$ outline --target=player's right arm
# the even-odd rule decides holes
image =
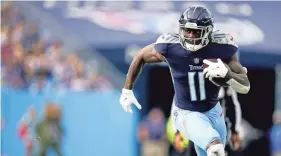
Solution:
[[[167,48],[169,41],[173,40],[176,38],[175,37],[168,34],[164,34],[159,37],[155,43],[146,46],[138,52],[138,53],[134,58],[129,68],[124,86],[123,87],[121,96],[119,101],[121,105],[126,112],[132,113],[131,104],[135,104],[138,109],[141,109],[141,106],[136,99],[132,90],[135,83],[143,68],[146,63],[156,63],[160,62],[165,61],[165,56],[167,56]]]
[[[133,60],[130,66],[128,71],[126,80],[123,88],[125,89],[132,90],[132,89],[139,74],[141,73],[142,69],[146,63],[156,63],[160,62],[165,61],[165,59],[155,48],[155,44],[152,44],[148,45],[139,51],[138,53]]]

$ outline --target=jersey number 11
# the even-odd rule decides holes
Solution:
[[[189,83],[190,95],[191,101],[197,101],[198,99],[196,95],[196,89],[199,89],[200,97],[200,101],[202,101],[206,99],[205,82],[205,80],[203,72],[198,72],[198,77],[199,87],[196,87],[195,84],[195,76],[196,72],[189,72],[188,75]]]

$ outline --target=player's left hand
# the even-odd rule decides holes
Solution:
[[[208,67],[203,70],[204,75],[205,73],[205,78],[224,78],[228,72],[228,69],[222,61],[221,59],[217,59],[217,62],[212,62],[206,59],[204,59],[203,62],[204,63],[208,65]]]

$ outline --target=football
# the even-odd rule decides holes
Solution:
[[[225,82],[227,82],[225,78],[213,78],[213,81],[217,84],[222,87],[228,87],[229,85]],[[212,62],[217,62],[217,59],[206,59]],[[204,69],[208,67],[208,65],[207,64],[203,64],[203,67]],[[224,63],[227,67],[228,65]]]

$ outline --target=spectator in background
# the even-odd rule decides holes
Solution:
[[[61,78],[65,73],[64,69],[65,65],[63,62],[61,54],[61,43],[58,41],[56,41],[56,42],[50,45],[46,50],[46,55],[45,53],[46,61],[47,62],[49,63],[47,64],[51,64],[50,70],[52,70],[53,75],[58,79],[56,80],[61,80]]]
[[[10,16],[9,16],[11,8],[11,2],[9,1],[1,1],[1,27],[3,27],[3,25],[8,25],[10,22]]]
[[[87,85],[85,80],[83,76],[84,68],[84,67],[81,61],[76,55],[72,54],[73,55],[69,55],[67,59],[68,63],[71,67],[72,73],[74,75],[71,75],[70,88],[73,91],[85,91]]]
[[[86,91],[87,85],[86,81],[83,77],[83,75],[82,71],[76,71],[75,75],[71,82],[71,90],[74,91]]]
[[[26,85],[26,81],[24,65],[24,55],[22,50],[19,46],[19,48],[15,47],[13,52],[11,56],[9,58],[2,66],[2,82],[6,84],[6,86],[10,87],[19,88],[24,88]]]
[[[51,73],[47,70],[42,68],[43,69],[40,69],[36,71],[34,81],[33,79],[30,87],[29,89],[31,89],[29,90],[35,93],[50,93],[52,91],[53,87],[52,80],[48,79],[50,77]]]
[[[21,15],[18,9],[18,8],[15,7],[11,7],[10,10],[9,17],[10,15],[9,23],[12,27],[16,27],[16,26],[24,21],[24,18],[22,14]]]
[[[9,29],[7,26],[3,26],[2,28],[1,26],[1,46],[5,44],[6,42],[7,37]]]
[[[23,33],[24,24],[25,23],[21,22],[17,24],[13,30],[13,32],[12,36],[13,34],[12,39],[13,37],[13,42],[21,42],[21,41],[23,38],[22,39]]]
[[[54,67],[53,65],[52,71],[55,77],[56,83],[56,89],[60,91],[64,91],[69,89],[70,87],[71,81],[73,77],[74,73],[75,74],[73,69],[71,65],[69,63],[66,57],[61,57],[60,62],[58,62]]]
[[[279,110],[280,111],[275,111],[273,115],[273,121],[274,125],[272,127],[270,131],[270,136],[271,152],[271,156],[281,156],[281,111]]]
[[[61,124],[61,112],[60,108],[56,105],[52,103],[50,103],[46,105],[45,112],[45,116],[43,120],[44,121],[39,122],[36,127],[36,133],[37,135],[40,139],[40,150],[38,156],[46,156],[48,148],[49,149],[50,148],[54,150],[56,152],[57,156],[61,156],[62,155],[60,147],[63,134],[63,132]]]
[[[149,113],[146,119],[140,123],[138,133],[138,139],[142,146],[141,149],[141,155],[144,156],[168,156],[169,149],[169,145],[167,141],[165,136],[166,134],[166,120],[165,120],[163,112],[158,108],[153,108]]]
[[[49,64],[48,60],[46,60],[46,59],[43,52],[42,51],[40,44],[40,42],[36,43],[38,44],[33,44],[33,47],[31,51],[30,49],[30,53],[28,61],[29,66],[32,71],[35,72],[40,69],[42,68],[46,69],[50,68],[52,64]]]
[[[188,139],[184,138],[184,137],[176,128],[173,121],[172,117],[169,117],[166,127],[166,129],[167,137],[169,141],[172,146],[171,152],[171,156],[191,156],[191,143]]]
[[[96,73],[92,72],[88,74],[87,85],[89,91],[106,91],[112,89],[113,87],[109,81],[106,77],[102,76],[103,75],[97,72]]]
[[[23,32],[22,43],[24,48],[28,50],[32,49],[33,48],[33,44],[38,42],[40,38],[39,29],[38,31],[38,26],[36,24],[32,23],[27,23],[24,28]]]
[[[24,114],[19,123],[18,128],[18,135],[19,137],[22,141],[25,146],[26,154],[26,156],[32,156],[33,151],[35,143],[34,141],[36,137],[34,133],[34,126],[36,123],[36,112],[34,108],[32,107],[30,107],[27,112],[28,113]]]
[[[52,62],[59,62],[61,58],[61,49],[62,47],[61,42],[57,41],[48,48],[47,49],[46,51],[48,60]]]
[[[7,28],[3,30],[3,32],[4,40],[2,40],[1,47],[1,64],[3,64],[7,63],[10,59],[12,55],[13,51],[12,46],[13,48],[12,35],[12,28]]]

